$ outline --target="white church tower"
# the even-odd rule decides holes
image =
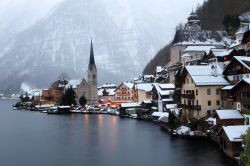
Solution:
[[[90,53],[90,57],[88,69],[88,79],[89,91],[88,104],[93,105],[97,104],[98,102],[98,90],[97,83],[98,85],[97,80],[97,69],[95,63],[94,52],[93,48],[92,39],[91,40]]]

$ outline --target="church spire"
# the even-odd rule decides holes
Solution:
[[[90,53],[89,65],[89,69],[96,69],[95,61],[94,54],[93,46],[92,39],[91,40]]]

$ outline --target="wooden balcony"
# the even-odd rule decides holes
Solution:
[[[200,111],[201,109],[201,105],[189,105],[185,104],[181,104],[178,106],[184,109],[195,110],[196,110]]]
[[[195,98],[195,94],[193,93],[188,93],[184,94],[181,94],[181,96],[182,98],[193,99]]]

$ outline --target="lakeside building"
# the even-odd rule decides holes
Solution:
[[[248,125],[239,125],[235,126],[223,126],[221,130],[219,131],[218,135],[220,138],[220,147],[223,152],[228,156],[232,158],[239,157],[241,154],[243,150],[242,145],[242,135],[246,134],[248,129],[250,129],[250,126]]]
[[[133,94],[134,96],[133,87],[135,85],[131,82],[124,82],[122,83],[116,88],[115,93],[115,100],[121,102],[132,102],[133,100]]]
[[[162,112],[166,111],[166,105],[173,104],[174,104],[173,98],[173,94],[175,89],[175,85],[173,84],[161,84],[155,83],[152,90],[152,97],[153,105],[158,108],[159,113],[160,112]]]
[[[221,107],[221,88],[229,84],[222,74],[222,70],[216,65],[210,65],[206,66],[185,66],[180,78],[178,85],[180,86],[181,90],[181,107],[183,108],[182,112],[182,116],[187,119],[194,118],[200,119],[201,118],[212,114],[216,110]]]
[[[221,129],[222,126],[231,126],[244,125],[245,123],[245,119],[243,115],[237,110],[216,110],[216,115],[215,113],[216,120],[216,124],[217,128]]]

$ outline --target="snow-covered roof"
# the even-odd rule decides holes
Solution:
[[[186,69],[189,74],[193,80],[194,82],[197,86],[220,85],[229,85],[228,81],[223,77],[221,68],[218,65],[217,68],[216,76],[213,72],[213,70],[211,65],[207,65],[209,66],[186,66]]]
[[[103,85],[98,88],[104,88],[102,89],[107,88],[113,88],[117,86],[114,84],[113,84],[109,83],[111,84],[107,83]]]
[[[78,79],[74,80],[69,80],[67,86],[66,84],[66,88],[68,88],[72,86],[73,89],[77,88],[78,85],[79,87],[80,83],[81,85],[82,79]]]
[[[156,68],[156,72],[159,73],[164,69],[160,66],[157,66]]]
[[[250,23],[241,23],[240,27],[239,28],[236,33],[236,35],[239,34],[243,34],[249,30],[250,30]]]
[[[223,90],[230,90],[235,86],[231,85],[228,85],[230,86],[226,86],[221,89]]]
[[[140,104],[136,103],[122,103],[121,106],[123,108],[127,108],[140,107]]]
[[[135,87],[136,89],[143,90],[143,91],[148,92],[152,91],[153,87],[153,84],[151,83],[139,83],[141,84],[136,84]]]
[[[238,61],[244,66],[250,70],[250,57],[242,56],[234,56],[234,58]]]
[[[100,89],[99,91],[98,89],[98,96],[103,96],[103,93],[104,89]]]
[[[211,49],[216,48],[215,46],[189,46],[183,51],[186,52],[209,52]]]
[[[142,77],[147,78],[154,78],[154,75],[145,75]]]
[[[219,118],[223,120],[228,119],[244,119],[243,115],[237,110],[216,110],[216,112]]]
[[[168,117],[169,115],[169,113],[165,112],[153,112],[152,116],[160,117],[164,117],[164,116]]]
[[[129,82],[124,82],[123,84],[129,88],[132,89],[134,85],[133,83]]]
[[[245,135],[247,131],[250,127],[250,125],[239,125],[237,126],[223,126],[223,130],[224,130],[227,136],[231,142],[241,142],[242,140],[242,135]]]
[[[214,49],[210,50],[212,51],[215,57],[222,57],[227,56],[234,50],[232,49],[228,49],[230,50],[226,49]]]
[[[220,75],[216,76],[218,77],[212,76],[192,76],[193,81],[194,81],[197,86],[203,86],[216,85],[220,86],[219,85],[223,86],[225,85],[229,85],[228,81],[222,76]]]
[[[191,55],[186,53],[182,55],[182,58],[189,57],[191,57]]]
[[[171,84],[158,84],[161,89],[164,90],[174,90],[175,89],[175,85],[170,83]]]
[[[104,90],[108,93],[108,96],[114,96],[115,94],[115,90],[117,90],[113,88],[113,89],[99,89],[98,92],[98,96],[103,96],[103,94]]]
[[[177,108],[177,104],[167,104],[166,107],[168,109],[173,109]]]
[[[221,46],[230,45],[232,41],[231,40],[228,36],[227,32],[225,31],[216,31],[202,30],[198,31],[186,30],[177,30],[172,44],[175,45],[186,45],[190,46],[194,45],[195,46],[199,45],[212,46]]]
[[[163,99],[161,100],[165,102],[170,101],[175,101],[172,99]]]
[[[153,102],[150,100],[143,100],[143,103],[147,104],[151,104]]]
[[[200,66],[186,66],[186,68],[188,72],[191,76],[195,75],[196,76],[209,76],[207,75],[211,76],[213,75],[211,67],[212,67],[211,65],[207,65],[207,66],[202,65]],[[217,67],[217,73],[218,75],[222,75],[222,71],[223,72],[221,68],[218,65]]]
[[[247,12],[246,12],[240,15],[239,18],[241,21],[250,23],[250,11],[249,11]]]

